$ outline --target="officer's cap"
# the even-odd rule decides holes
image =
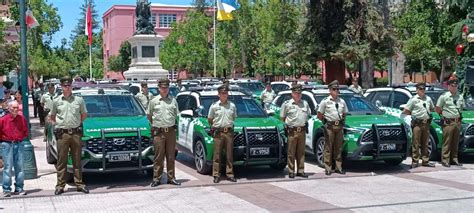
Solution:
[[[229,91],[229,87],[228,86],[224,84],[225,85],[222,85],[217,88],[218,92],[228,92]]]
[[[54,88],[55,84],[54,86],[54,83],[48,83],[47,86],[49,88]]]
[[[421,82],[423,83],[417,83],[416,86],[417,89],[422,88],[424,89],[426,87],[425,83]]]
[[[449,85],[454,84],[458,84],[458,80],[455,78],[450,78],[448,81],[448,83]]]
[[[168,87],[170,86],[170,82],[169,79],[165,78],[163,78],[158,81],[158,86],[161,87]]]
[[[332,82],[328,84],[328,88],[330,89],[334,88],[338,88],[339,87],[339,83],[338,80],[336,80],[332,81]]]
[[[61,86],[62,85],[71,85],[72,83],[72,79],[68,76],[66,76],[60,79]]]
[[[301,84],[297,84],[295,85],[290,89],[294,92],[301,93],[303,89],[303,88]]]
[[[143,81],[141,82],[140,83],[141,87],[143,88],[144,87],[148,87],[147,82]]]

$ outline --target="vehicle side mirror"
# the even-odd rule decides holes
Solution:
[[[193,118],[194,116],[194,114],[193,110],[185,110],[180,113],[182,117],[187,118]]]
[[[401,104],[399,107],[399,109],[403,111],[405,109],[406,105],[407,104]]]
[[[375,104],[378,108],[382,107],[382,102],[380,100],[376,100],[375,103]]]

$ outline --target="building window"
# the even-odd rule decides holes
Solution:
[[[156,27],[156,15],[158,14],[153,13],[150,18],[150,21],[153,26]]]
[[[175,22],[176,22],[176,14],[159,14],[159,27],[162,28],[171,28],[171,24]]]

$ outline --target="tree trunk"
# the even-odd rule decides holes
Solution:
[[[327,61],[326,62],[326,76],[325,83],[328,84],[333,81],[336,80],[338,80],[340,84],[344,84],[345,82],[345,65],[343,61],[335,59]]]
[[[373,88],[374,86],[374,65],[373,60],[367,58],[361,61],[361,70],[360,70],[362,81],[362,87],[365,88]]]
[[[392,84],[400,84],[404,83],[405,65],[406,59],[405,55],[401,52],[397,52],[395,56],[392,57]],[[410,81],[411,79],[411,74],[410,76]]]

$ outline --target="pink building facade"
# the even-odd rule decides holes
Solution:
[[[118,55],[121,43],[125,41],[132,36],[135,31],[136,16],[135,11],[136,5],[114,5],[104,13],[102,17],[103,25],[103,34],[104,78],[111,79],[124,79],[121,75],[113,72],[109,72],[107,65],[109,58],[114,55]],[[180,21],[184,18],[187,11],[193,7],[191,6],[177,5],[167,5],[156,3],[151,3],[151,14],[152,16],[151,21],[155,26],[155,32],[159,35],[166,37],[168,36],[171,30],[171,24],[175,22]]]

